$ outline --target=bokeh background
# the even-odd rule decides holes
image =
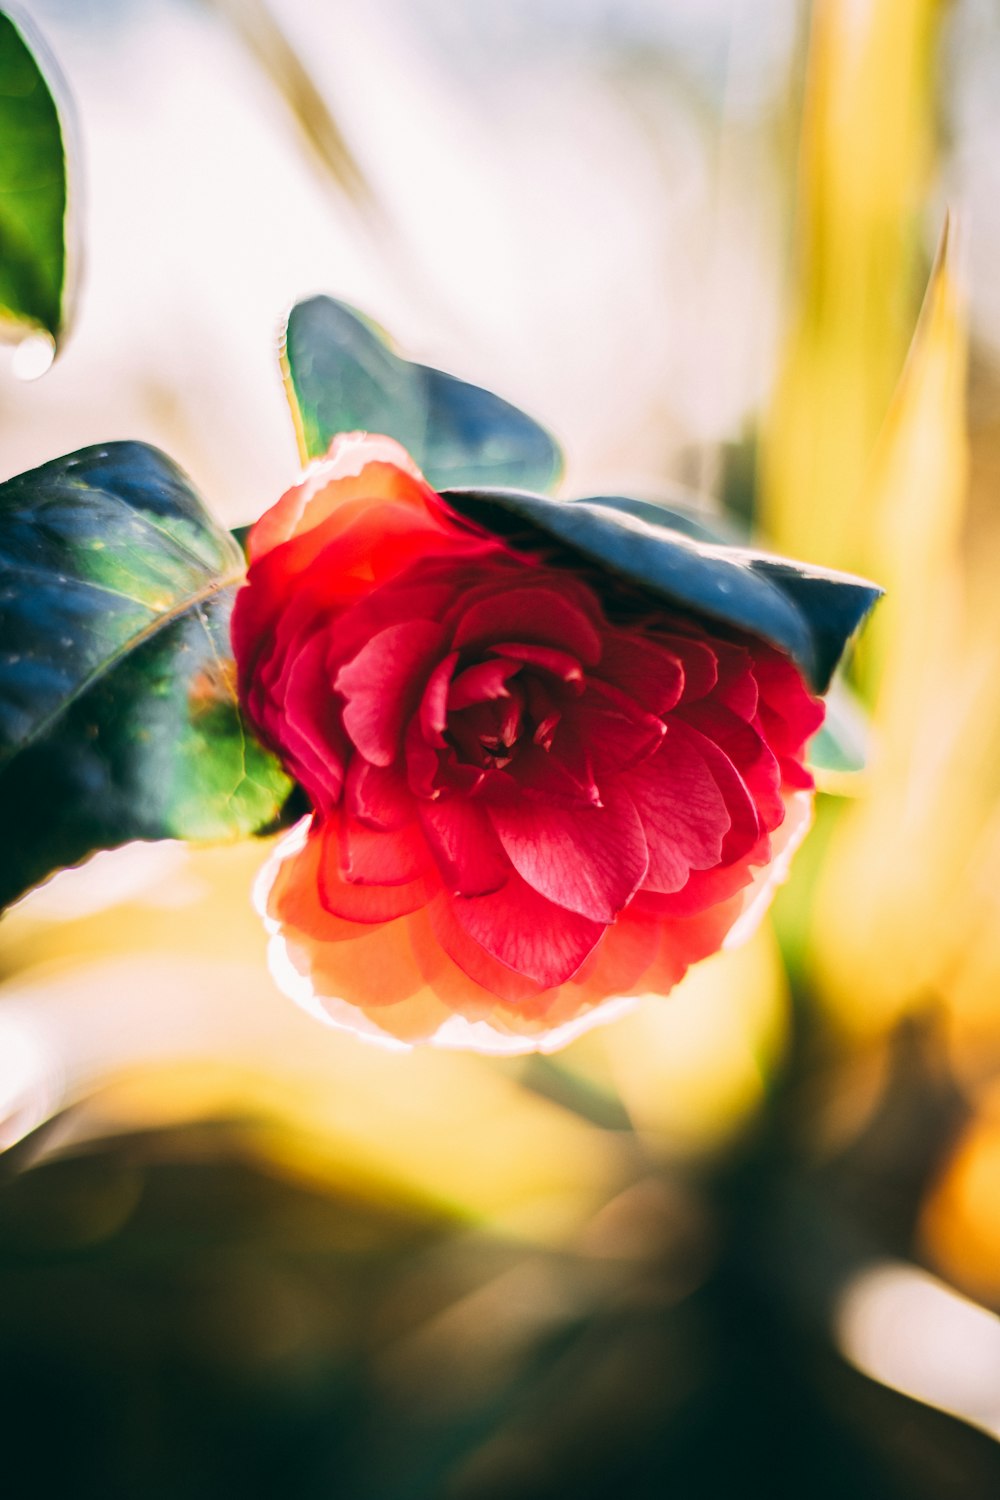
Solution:
[[[140,437],[168,450],[230,525],[254,519],[291,481],[297,461],[275,357],[276,329],[293,299],[325,290],[366,308],[413,354],[499,391],[548,423],[567,448],[569,491],[693,492],[710,511],[731,510],[781,550],[876,577],[889,591],[852,669],[853,692],[872,707],[869,771],[833,779],[773,923],[745,948],[706,962],[675,992],[547,1060],[387,1053],[317,1026],[274,991],[247,893],[264,850],[135,846],[55,878],[0,924],[0,1464],[11,1493],[130,1500],[341,1496],[369,1500],[748,1496],[988,1500],[1000,1492],[1000,273],[1000,10],[982,0],[368,0],[36,0],[23,6],[57,57],[74,102],[84,263],[73,337],[42,380],[15,353],[0,368],[0,479],[91,442]]]

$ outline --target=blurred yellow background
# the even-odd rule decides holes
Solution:
[[[157,1490],[142,1465],[183,1405],[147,1370],[148,1403],[127,1405],[128,1464],[101,1416],[76,1493],[438,1495],[727,1493],[741,1472],[770,1495],[987,1496],[1000,1492],[1000,601],[1000,294],[1000,12],[982,0],[704,0],[322,3],[294,0],[38,0],[27,7],[59,59],[78,110],[86,264],[75,331],[55,366],[37,383],[0,371],[2,478],[90,442],[140,437],[169,451],[229,525],[251,520],[289,484],[297,460],[273,347],[282,312],[295,298],[325,290],[367,309],[415,355],[498,390],[548,423],[566,446],[568,492],[630,491],[656,499],[685,484],[708,508],[732,507],[778,550],[872,576],[888,590],[851,673],[872,714],[870,766],[841,799],[828,796],[770,930],[697,968],[677,991],[547,1060],[387,1053],[319,1027],[274,991],[248,895],[264,850],[134,846],[61,876],[20,904],[0,926],[0,1133],[13,1164],[0,1284],[84,1259],[98,1277],[147,1274],[143,1234],[183,1224],[177,1257],[226,1241],[225,1293],[198,1291],[180,1362],[222,1381],[232,1433],[281,1433],[297,1462],[230,1472],[190,1455]],[[122,1330],[136,1317],[156,1349],[168,1338],[144,1302],[107,1304],[101,1337],[83,1332],[56,1271],[36,1289],[64,1309],[42,1344],[83,1383],[93,1361],[140,1360]],[[243,1360],[280,1380],[258,1412],[235,1371]],[[225,1184],[243,1171],[264,1187],[246,1222]],[[28,1348],[28,1327],[0,1317],[0,1348]],[[277,1271],[260,1248],[274,1225],[286,1259]],[[332,1452],[350,1454],[343,1490],[329,1487]],[[43,1365],[45,1401],[70,1392]],[[321,1381],[336,1353],[355,1374]],[[163,1198],[170,1163],[188,1186]],[[729,1429],[733,1463],[713,1444]]]

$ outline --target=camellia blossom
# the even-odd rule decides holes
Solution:
[[[661,605],[592,566],[574,566],[554,548],[523,552],[460,517],[428,485],[403,449],[389,438],[348,433],[252,528],[249,569],[234,610],[233,637],[243,706],[257,731],[306,791],[314,811],[278,845],[258,885],[277,980],[289,993],[335,1025],[396,1044],[421,1041],[505,1052],[553,1048],[647,993],[667,993],[689,966],[745,931],[766,904],[810,818],[812,778],[803,765],[804,747],[824,716],[791,660],[761,639]]]

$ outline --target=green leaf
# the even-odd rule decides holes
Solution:
[[[692,530],[706,531],[700,522],[680,516],[671,524],[670,511],[623,497],[599,497],[569,502],[514,490],[450,489],[443,496],[460,514],[517,544],[534,545],[549,540],[667,604],[758,635],[790,655],[815,691],[825,692],[846,645],[883,591],[859,578],[793,562],[742,547],[703,541]]]
[[[276,818],[292,786],[277,762],[244,728],[237,703],[228,619],[245,564],[236,542],[209,515],[181,471],[165,456],[141,443],[114,443],[64,457],[0,485],[0,879],[1,908],[54,870],[133,839],[224,839],[260,832]]]
[[[817,776],[821,789],[838,792],[851,790],[851,780],[866,768],[869,748],[869,728],[865,709],[843,678],[839,677],[833,683],[826,699],[826,717],[821,728],[809,743],[806,760]]]
[[[41,330],[57,341],[67,318],[67,175],[63,128],[51,90],[37,58],[45,52],[37,38],[0,11],[0,223],[0,320],[22,330]],[[46,60],[46,69],[51,76],[55,67]]]
[[[359,430],[390,435],[404,446],[435,488],[458,485],[512,485],[547,491],[557,482],[562,470],[561,452],[552,437],[526,414],[490,392],[432,368],[409,361],[394,353],[384,332],[357,311],[329,297],[320,296],[296,304],[288,317],[281,355],[287,391],[305,455],[312,458],[324,455],[336,433]]]

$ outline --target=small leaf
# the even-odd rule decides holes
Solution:
[[[0,321],[20,331],[42,331],[57,341],[67,319],[67,247],[66,240],[67,180],[63,127],[49,85],[37,59],[44,49],[33,35],[30,48],[20,27],[7,14],[0,12],[0,187]]]
[[[842,677],[837,677],[826,697],[826,715],[822,726],[809,743],[806,759],[822,790],[840,794],[855,790],[856,779],[867,766],[869,747],[869,726],[866,710]]]
[[[179,469],[167,457],[140,443],[114,443],[56,460],[0,486],[0,876],[0,908],[56,869],[132,839],[222,839],[255,833],[274,821],[291,788],[278,763],[244,728],[238,708],[229,642],[229,615],[245,566],[238,546],[211,518]]]
[[[511,540],[538,545],[539,533],[668,604],[759,635],[787,653],[795,661],[814,690],[824,693],[848,640],[880,596],[882,590],[864,580],[737,547],[697,540],[688,517],[686,534],[652,514],[660,508],[614,496],[568,501],[516,491],[453,489],[443,496],[460,514]]]
[[[547,491],[557,482],[563,465],[560,452],[552,437],[526,414],[490,392],[432,368],[409,361],[394,353],[384,332],[357,311],[329,297],[321,296],[296,304],[289,315],[281,353],[286,386],[305,458],[322,457],[336,433],[358,430],[391,435],[407,449],[435,489],[450,485],[516,485]]]

